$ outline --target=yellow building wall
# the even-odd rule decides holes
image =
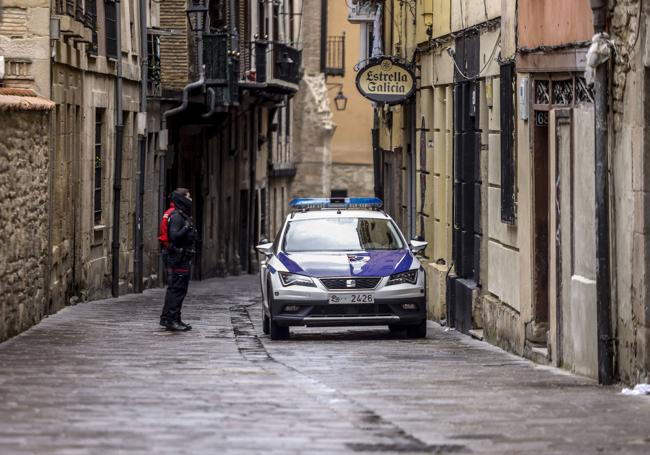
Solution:
[[[345,1],[331,0],[328,3],[328,36],[339,36],[345,33],[345,73],[343,77],[333,76],[327,77],[329,99],[336,128],[331,145],[332,160],[333,164],[372,164],[372,147],[371,132],[373,120],[373,113],[370,101],[361,96],[355,85],[356,72],[353,67],[359,62],[360,55],[360,25],[347,22],[348,8]],[[342,84],[342,91],[348,99],[347,106],[344,111],[336,111],[334,99],[340,89],[333,84]]]
[[[475,0],[453,0],[451,3],[451,27],[452,31],[457,31],[462,30],[486,21],[490,19],[496,18],[501,16],[501,0],[487,0],[483,1]],[[509,0],[513,3],[516,2]]]
[[[439,37],[447,34],[451,32],[451,0],[432,0],[433,2],[432,8],[433,18],[432,34],[433,38]]]

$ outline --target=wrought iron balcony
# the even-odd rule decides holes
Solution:
[[[338,36],[328,36],[326,51],[323,62],[323,72],[329,76],[344,76],[345,64],[345,34]]]
[[[252,42],[241,50],[239,58],[240,62],[240,83],[248,88],[255,88],[260,84],[265,84],[272,76],[268,74],[267,55],[269,47],[269,42],[265,40],[257,40]]]
[[[206,75],[206,85],[213,88],[216,94],[216,104],[223,106],[234,104],[238,103],[239,57],[229,49],[230,34],[226,31],[213,33],[203,33],[203,57]]]

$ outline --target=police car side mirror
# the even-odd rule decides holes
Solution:
[[[265,256],[270,257],[272,254],[273,247],[273,243],[272,243],[266,242],[268,243],[262,243],[258,245],[255,247],[258,252],[265,255]]]
[[[410,247],[411,251],[415,254],[422,252],[427,246],[429,242],[414,239],[409,242]]]

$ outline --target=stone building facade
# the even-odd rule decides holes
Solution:
[[[50,112],[54,103],[38,96],[31,90],[7,88],[0,88],[0,122],[3,131],[0,137],[0,191],[3,195],[3,207],[0,218],[3,228],[0,232],[0,241],[4,246],[0,252],[0,342],[15,335],[37,323],[48,313],[48,282],[49,278],[48,243],[49,143],[48,133]]]
[[[429,317],[542,363],[550,363],[596,378],[603,356],[598,354],[596,236],[594,111],[593,92],[584,79],[585,57],[593,34],[592,15],[589,2],[432,0],[409,5],[398,1],[383,2],[382,8],[393,13],[383,18],[383,52],[413,63],[419,83],[414,97],[399,106],[377,109],[381,150],[381,186],[387,209],[410,235],[421,235],[430,243],[424,255],[429,281]],[[645,140],[647,48],[647,7],[635,0],[609,1],[607,28],[617,52],[609,65],[612,91],[607,104],[610,128],[609,173],[611,296],[615,376],[627,382],[647,380],[650,369],[648,318],[650,304],[646,273],[650,264],[647,237],[648,214],[646,201],[648,173]]]
[[[48,182],[45,207],[47,211],[47,276],[42,286],[47,299],[40,315],[55,312],[67,304],[142,289],[134,284],[134,269],[139,268],[134,254],[137,247],[135,213],[141,187],[147,186],[158,194],[157,174],[152,168],[141,185],[137,176],[145,174],[140,162],[154,161],[152,142],[141,161],[138,147],[145,135],[147,123],[154,126],[160,122],[157,109],[151,111],[148,123],[142,112],[141,65],[146,43],[141,43],[141,19],[152,28],[158,27],[156,8],[147,8],[147,2],[120,2],[93,0],[38,2],[15,1],[3,4],[3,17],[0,23],[0,55],[5,58],[6,72],[0,83],[6,87],[29,89],[54,102],[47,128],[38,131],[47,140]],[[143,204],[144,218],[157,236],[158,196],[153,196]],[[157,282],[157,259],[146,275],[147,285]],[[159,249],[150,243],[145,257],[150,257],[151,248]]]

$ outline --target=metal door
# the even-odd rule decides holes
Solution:
[[[456,275],[448,280],[448,323],[464,333],[473,328],[471,320],[473,293],[480,281],[479,269],[481,236],[480,209],[481,201],[480,148],[481,140],[479,122],[479,84],[478,80],[480,40],[478,33],[458,39],[456,43],[455,60],[456,64],[454,88],[454,154],[453,237],[452,254]]]

